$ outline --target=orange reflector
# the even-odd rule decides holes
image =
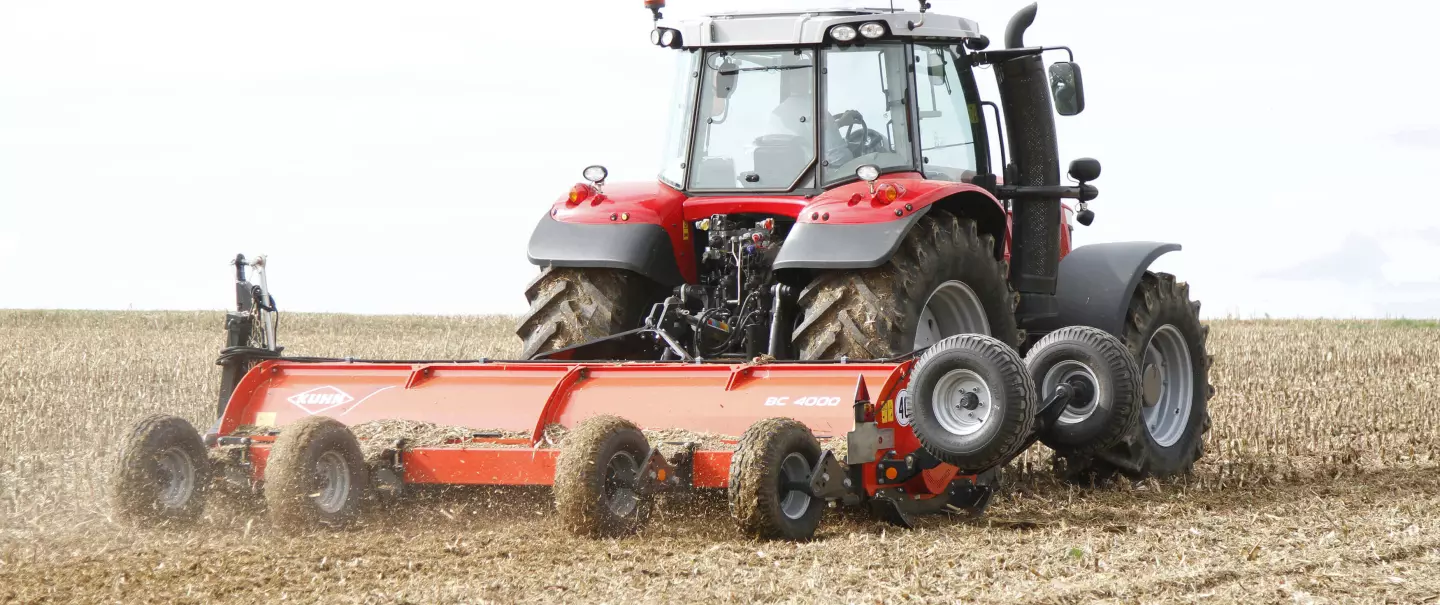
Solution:
[[[667,477],[667,473],[665,469],[662,468],[657,471],[657,480],[661,482],[665,481]]]
[[[896,479],[898,475],[898,470],[894,467],[889,467],[885,469],[885,475],[887,479],[891,480]]]

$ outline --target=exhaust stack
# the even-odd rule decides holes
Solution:
[[[1054,116],[1043,59],[1038,54],[1005,61],[997,65],[995,71],[1005,117],[1008,146],[1012,150],[1011,163],[1005,170],[1007,184],[1022,186],[1056,186],[1060,184]],[[1030,199],[1014,203],[1013,216],[1011,278],[1017,290],[1022,293],[1020,314],[1030,316],[1053,312],[1059,258],[1060,198]],[[1025,31],[1034,21],[1038,5],[1033,3],[1017,12],[1008,23],[1004,37],[1006,48],[1022,48]]]

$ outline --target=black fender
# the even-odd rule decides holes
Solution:
[[[539,221],[529,241],[527,255],[530,262],[538,266],[612,268],[632,271],[666,286],[678,286],[685,282],[679,271],[670,237],[662,226],[655,224],[636,223],[624,224],[589,224],[560,222],[547,214]]]
[[[1132,297],[1143,276],[1155,259],[1166,253],[1181,250],[1180,244],[1153,242],[1118,242],[1087,245],[1075,248],[1061,260],[1058,270],[1057,293],[1058,315],[1034,321],[1033,331],[1047,332],[1067,326],[1080,325],[1098,328],[1123,339],[1124,325]]]
[[[905,235],[920,217],[927,213],[933,205],[927,205],[897,220],[875,223],[851,224],[797,223],[786,237],[773,265],[773,269],[857,269],[877,267],[885,263],[898,248]]]

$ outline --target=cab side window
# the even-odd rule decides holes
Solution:
[[[927,178],[967,183],[976,173],[976,152],[974,142],[974,121],[978,119],[978,108],[969,102],[962,87],[956,55],[953,50],[940,46],[915,44],[918,117],[923,171]]]

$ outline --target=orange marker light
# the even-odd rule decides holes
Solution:
[[[667,477],[667,473],[665,469],[661,468],[663,469],[658,469],[657,474],[657,480],[661,482],[665,481]]]
[[[575,184],[568,193],[568,203],[577,203],[591,197],[596,191],[592,186],[584,184]]]
[[[877,188],[874,196],[875,200],[884,203],[889,203],[895,201],[899,196],[899,189],[894,184],[888,183],[882,183]]]
[[[891,480],[896,479],[898,475],[898,470],[894,467],[889,467],[885,469],[885,475],[887,479]]]

